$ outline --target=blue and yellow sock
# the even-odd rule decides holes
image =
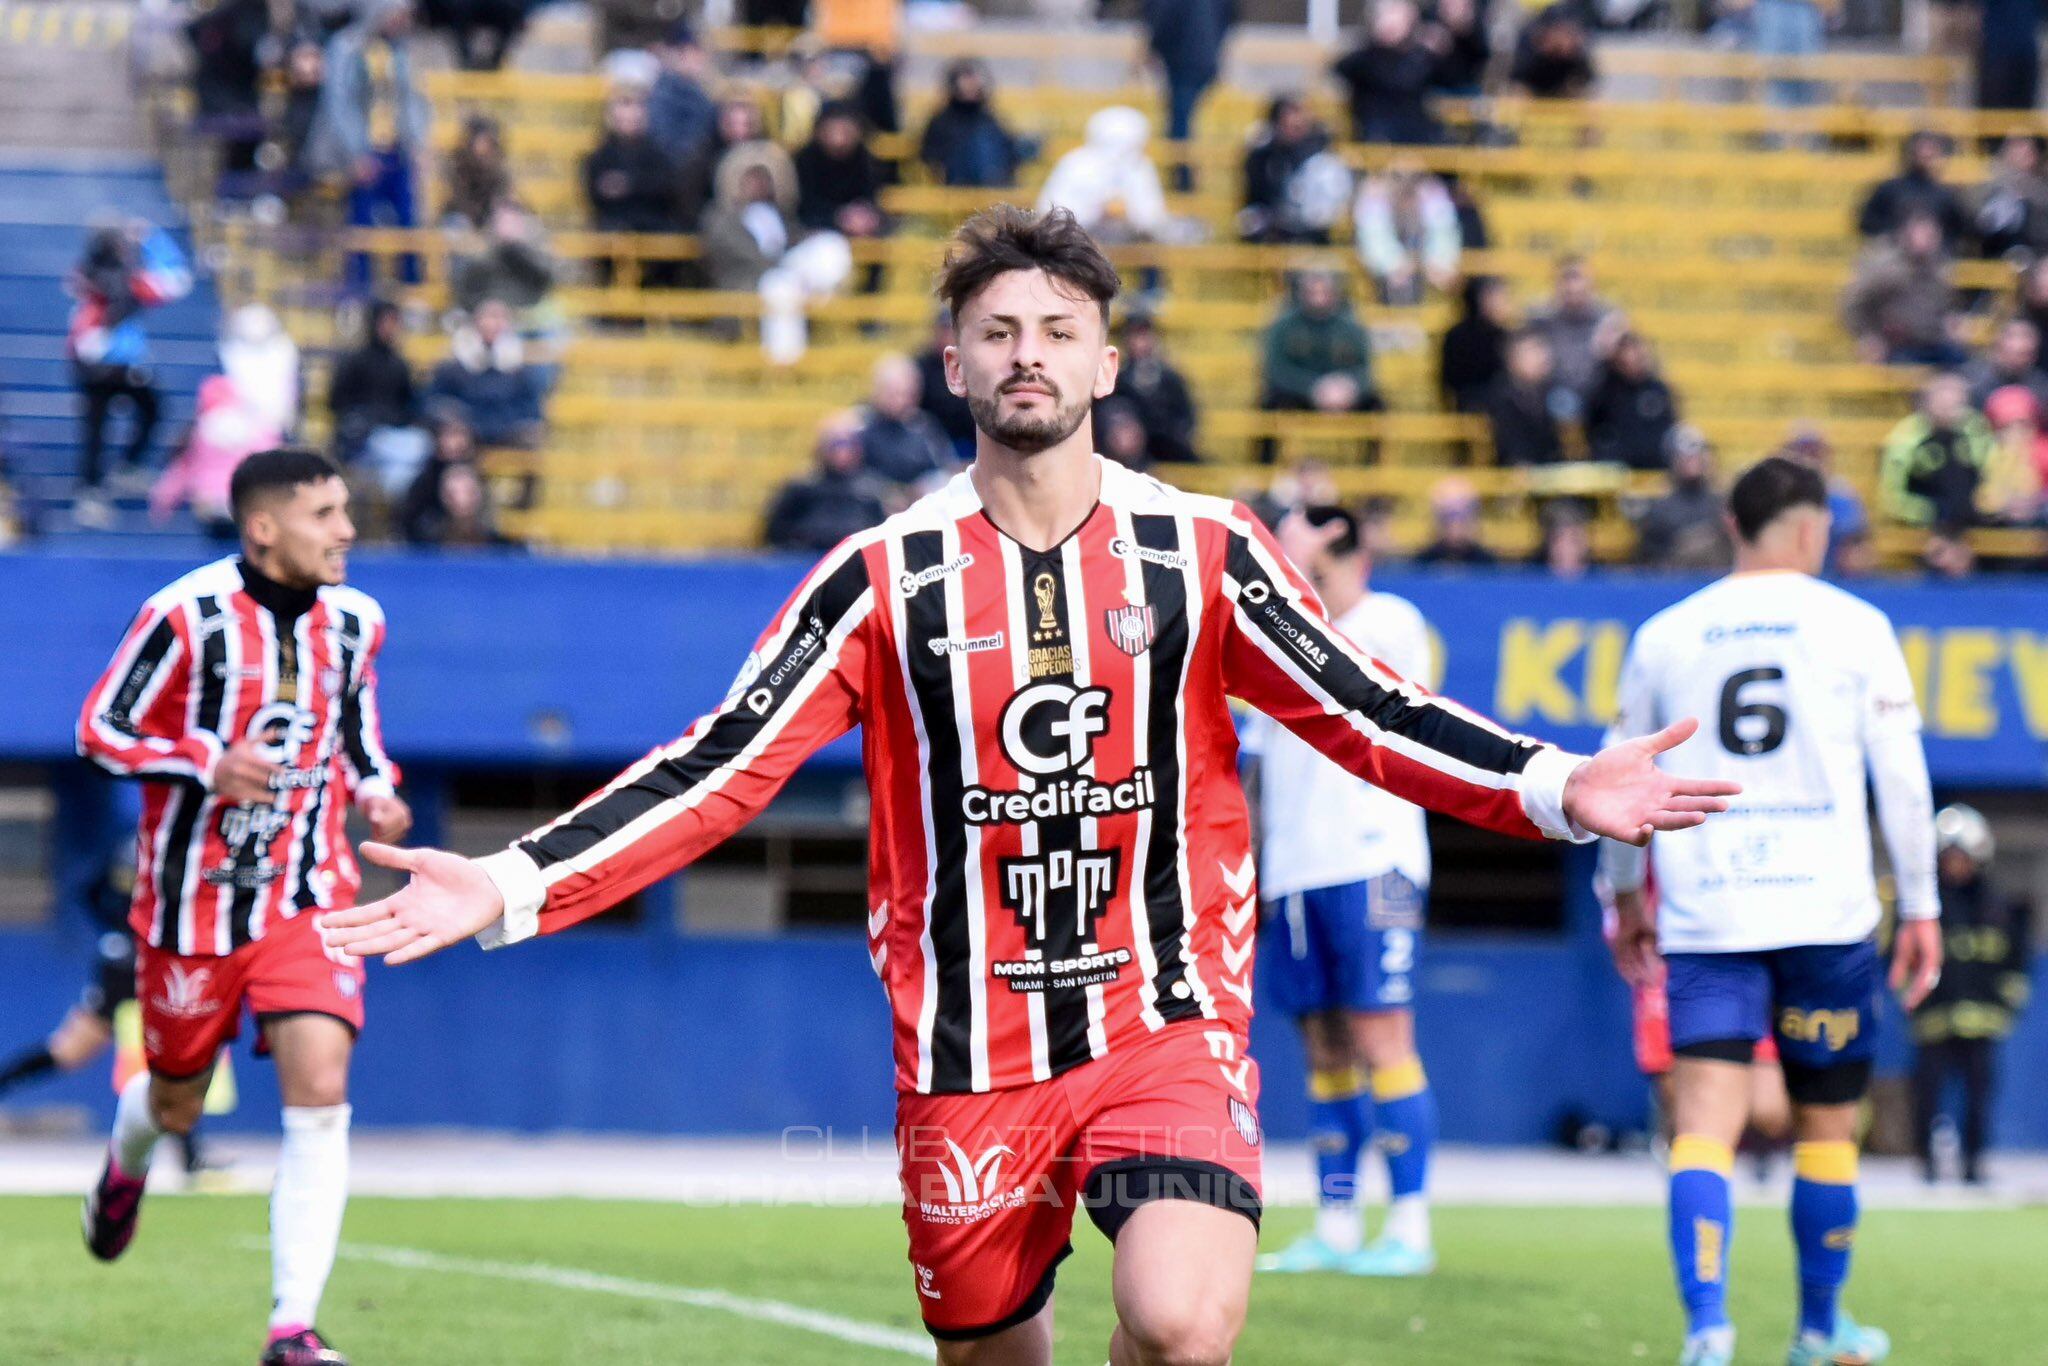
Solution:
[[[1857,1145],[1847,1141],[1811,1141],[1794,1144],[1795,1179],[1791,1203],[1791,1222],[1800,1274],[1800,1330],[1833,1338],[1839,1293],[1847,1278],[1859,1209],[1856,1185],[1859,1159]]]
[[[1729,1179],[1734,1156],[1728,1145],[1700,1135],[1681,1134],[1674,1139],[1670,1149],[1669,1236],[1680,1295],[1687,1313],[1689,1335],[1726,1325],[1727,1275],[1732,1234],[1732,1208]]]
[[[1320,1205],[1354,1205],[1357,1199],[1359,1165],[1372,1128],[1364,1070],[1354,1067],[1331,1071],[1312,1071],[1309,1080],[1309,1144],[1315,1161]]]
[[[1425,1193],[1431,1152],[1437,1136],[1438,1117],[1420,1058],[1410,1057],[1402,1062],[1374,1069],[1371,1077],[1377,1142],[1386,1156],[1392,1198],[1397,1201]]]

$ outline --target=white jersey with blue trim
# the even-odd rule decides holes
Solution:
[[[1396,870],[1423,887],[1431,874],[1424,810],[1350,774],[1283,727],[1259,715],[1245,729],[1244,748],[1260,758],[1261,853],[1259,879],[1263,896],[1276,900],[1292,893],[1368,880]],[[1332,624],[1365,652],[1409,679],[1428,680],[1434,676],[1429,630],[1420,612],[1408,601],[1391,593],[1369,592]]]
[[[1733,952],[1863,941],[1880,919],[1865,782],[1873,779],[1905,915],[1932,914],[1935,902],[1931,816],[1917,702],[1901,647],[1886,615],[1869,603],[1804,573],[1773,571],[1728,575],[1651,618],[1635,634],[1623,670],[1612,740],[1647,735],[1683,717],[1698,717],[1699,732],[1660,761],[1674,771],[1743,785],[1729,811],[1694,829],[1655,835],[1649,852],[1657,879],[1659,944],[1666,952]],[[1623,888],[1641,883],[1641,851],[1609,845],[1603,861]]]

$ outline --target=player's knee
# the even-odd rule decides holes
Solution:
[[[203,1107],[204,1088],[152,1086],[150,1095],[150,1104],[152,1116],[158,1128],[173,1134],[188,1134],[199,1123]]]
[[[287,1104],[298,1108],[323,1108],[346,1104],[348,1097],[348,1069],[346,1063],[333,1063],[303,1069],[293,1080],[288,1089]]]
[[[1142,1312],[1129,1316],[1122,1325],[1127,1340],[1144,1366],[1222,1366],[1230,1360],[1242,1317],[1213,1299],[1189,1294],[1173,1296],[1144,1306]]]

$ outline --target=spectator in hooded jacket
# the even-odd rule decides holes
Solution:
[[[879,524],[889,515],[880,488],[864,469],[858,415],[840,412],[822,422],[815,449],[814,472],[791,481],[775,494],[766,517],[765,538],[770,548],[815,555],[833,547],[849,536]]]
[[[1297,181],[1307,164],[1328,152],[1331,142],[1329,131],[1313,117],[1299,95],[1283,94],[1272,101],[1266,122],[1256,134],[1243,162],[1244,205],[1238,216],[1240,235],[1250,243],[1320,243],[1329,241],[1331,224],[1322,214],[1305,215]]]
[[[501,300],[487,297],[472,310],[469,323],[457,329],[451,340],[451,355],[434,370],[429,396],[457,402],[482,445],[531,448],[537,445],[542,431],[543,380],[524,359],[524,345],[512,325],[511,309]]]
[[[1496,277],[1476,276],[1467,278],[1463,286],[1463,312],[1442,337],[1439,370],[1440,389],[1447,405],[1457,412],[1478,412],[1484,410],[1495,381],[1504,372],[1507,343],[1514,324],[1513,299],[1506,282]]]
[[[1063,155],[1047,178],[1036,206],[1040,213],[1055,206],[1068,209],[1084,229],[1104,243],[1167,240],[1177,231],[1169,212],[1159,174],[1147,152],[1151,124],[1140,111],[1121,105],[1098,110],[1087,121],[1084,144]]]
[[[797,219],[807,230],[832,230],[851,240],[883,236],[890,226],[878,203],[887,179],[887,169],[865,146],[865,132],[858,113],[850,104],[833,102],[821,108],[810,139],[794,156],[798,192]]]
[[[613,94],[606,107],[604,136],[583,162],[582,178],[594,228],[608,232],[661,233],[678,230],[676,208],[677,168],[661,145],[650,133],[648,103],[634,91]]]
[[[1414,0],[1380,0],[1371,9],[1366,36],[1360,46],[1337,62],[1333,73],[1347,89],[1355,141],[1417,145],[1441,143],[1444,130],[1429,106],[1440,57],[1426,42]]]
[[[1550,465],[1564,460],[1564,445],[1558,413],[1560,386],[1557,379],[1551,347],[1543,332],[1526,328],[1513,336],[1506,347],[1503,372],[1495,379],[1485,402],[1496,464],[1503,466]]]
[[[1035,153],[1035,145],[1012,134],[997,116],[990,104],[990,79],[986,68],[976,60],[962,59],[948,66],[945,78],[946,101],[932,114],[920,139],[919,158],[942,184],[958,187],[1001,187],[1015,184],[1020,167]]]
[[[473,114],[465,119],[459,141],[449,156],[445,168],[446,197],[442,221],[449,227],[482,229],[500,204],[514,198],[509,163],[499,122],[489,115]]]
[[[1939,133],[1923,130],[1910,134],[1901,146],[1901,172],[1874,187],[1858,211],[1857,230],[1866,240],[1893,237],[1914,214],[1932,215],[1939,229],[1942,245],[1952,253],[1962,244],[1968,231],[1968,220],[1960,195],[1943,181],[1950,153],[1948,140]]]
[[[1664,569],[1723,570],[1732,562],[1733,549],[1728,530],[1725,499],[1713,484],[1714,450],[1703,434],[1692,426],[1681,425],[1673,429],[1668,440],[1668,491],[1635,514],[1638,533],[1637,562],[1647,567]]]
[[[1666,445],[1679,416],[1676,396],[1659,372],[1656,356],[1642,335],[1627,329],[1616,334],[1586,403],[1585,428],[1592,459],[1620,464],[1639,470],[1664,469]]]
[[[1164,353],[1153,316],[1141,310],[1133,310],[1126,318],[1123,329],[1120,362],[1114,395],[1127,401],[1145,430],[1148,456],[1151,461],[1184,462],[1198,459],[1194,443],[1198,414],[1189,384]]]
[[[201,383],[194,418],[186,441],[150,489],[149,506],[152,517],[161,523],[179,508],[189,506],[196,519],[214,536],[233,534],[229,492],[233,472],[247,456],[278,447],[284,440],[284,432],[225,375],[214,375]]]
[[[845,283],[853,269],[851,250],[844,235],[829,229],[806,233],[794,215],[796,200],[795,175],[787,157],[771,143],[748,143],[734,149],[720,166],[718,195],[702,229],[703,263],[714,289],[758,291],[763,301],[761,334],[763,351],[773,364],[792,364],[805,353],[808,342],[806,301],[833,293]]]
[[[1532,18],[1520,33],[1509,74],[1510,81],[1537,99],[1581,99],[1589,96],[1596,78],[1585,22],[1573,6],[1555,3]]]
[[[787,165],[789,155],[767,137],[761,111],[750,99],[731,99],[718,103],[712,135],[693,156],[679,166],[679,219],[684,231],[699,231],[704,215],[716,198],[718,171],[727,156],[737,148],[746,147],[752,160],[771,155]],[[794,170],[787,170],[793,196],[794,190]]]
[[[428,436],[423,427],[420,398],[411,366],[401,350],[404,317],[395,303],[378,299],[368,309],[362,345],[339,358],[330,381],[328,397],[338,458],[345,464],[367,463],[386,496],[395,496],[407,487],[428,453]]]
[[[1376,410],[1382,405],[1373,379],[1370,337],[1357,318],[1339,276],[1327,271],[1304,272],[1296,282],[1293,298],[1265,333],[1261,409],[1340,413]]]
[[[99,227],[90,234],[82,257],[67,285],[75,300],[68,327],[67,350],[83,413],[81,492],[94,493],[105,475],[102,458],[106,427],[114,404],[125,403],[132,411],[131,434],[122,463],[129,479],[143,475],[160,407],[144,320],[145,310],[181,299],[191,288],[191,275],[184,255],[168,232],[138,220],[124,225]]]

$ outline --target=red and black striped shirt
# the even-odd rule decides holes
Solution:
[[[189,573],[149,598],[83,706],[77,728],[78,752],[117,775],[146,780],[131,924],[134,932],[158,949],[188,955],[224,955],[260,936],[277,919],[353,903],[361,874],[345,837],[346,810],[353,797],[393,793],[400,774],[383,749],[374,664],[386,634],[382,611],[371,597],[345,585],[290,591],[229,557]],[[231,743],[248,737],[285,773],[270,804],[225,802],[210,790],[214,767]]]
[[[967,475],[825,557],[764,632],[723,704],[570,813],[483,862],[506,896],[506,918],[483,937],[496,944],[574,924],[690,862],[758,813],[807,755],[859,723],[872,799],[870,953],[893,1006],[898,1086],[921,1092],[989,1091],[1040,1082],[1170,1021],[1203,1016],[1241,1032],[1249,1022],[1256,901],[1251,839],[1227,697],[1236,696],[1274,717],[1354,773],[1421,804],[1513,835],[1565,834],[1561,788],[1575,760],[1496,727],[1368,659],[1329,626],[1312,591],[1242,505],[1181,492],[1102,460],[1100,503],[1063,544],[1042,553],[1019,545],[988,520]]]

